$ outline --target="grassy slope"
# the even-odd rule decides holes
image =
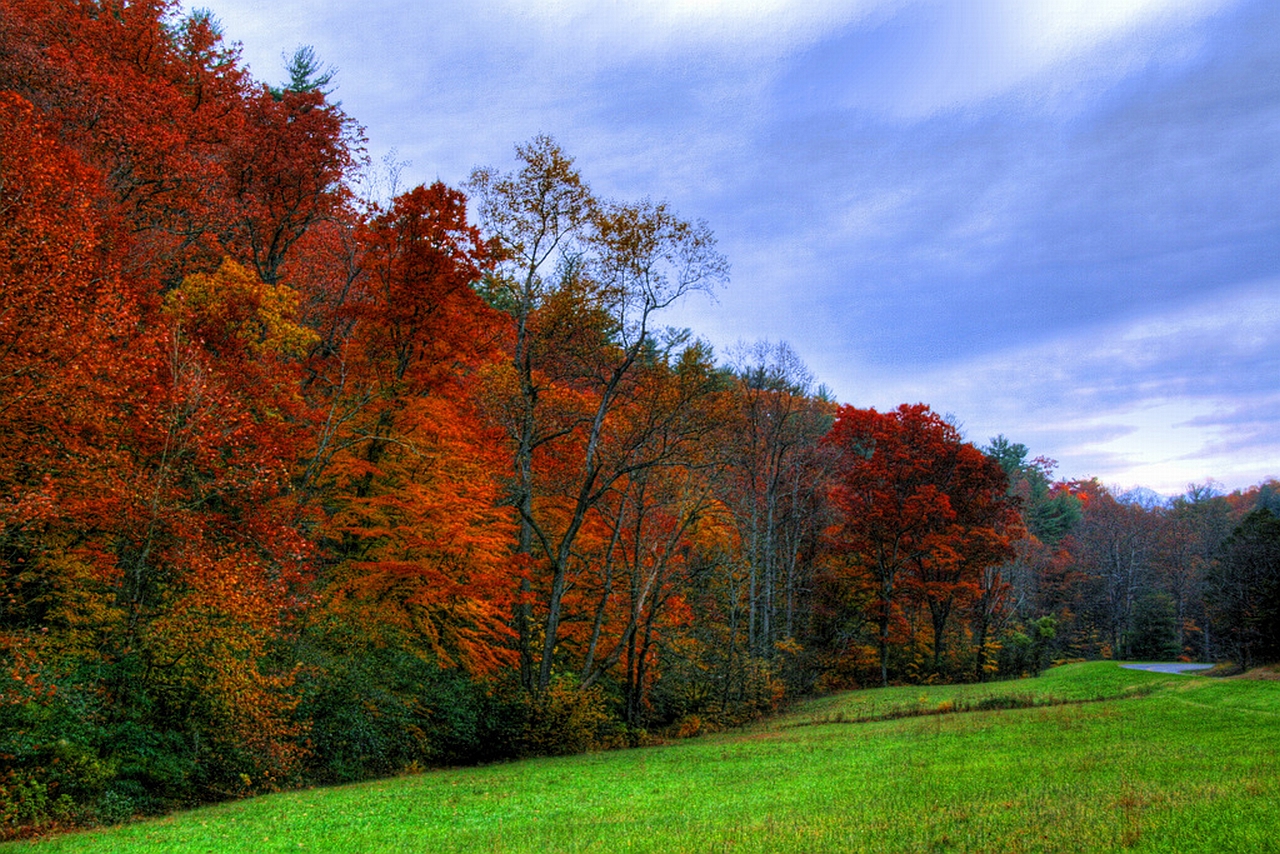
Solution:
[[[288,793],[176,815],[163,820],[0,849],[41,852],[299,851],[372,852],[982,851],[1267,851],[1280,842],[1280,683],[1163,676],[1096,663],[1058,668],[1035,680],[984,686],[885,689],[827,697],[767,725],[664,747],[437,772],[357,786]],[[974,707],[990,696],[1013,697],[1025,709],[925,715],[942,707]]]

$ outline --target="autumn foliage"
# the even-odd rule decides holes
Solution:
[[[1007,479],[999,464],[962,439],[956,429],[923,405],[904,405],[888,414],[842,406],[834,426],[824,440],[837,451],[831,497],[838,521],[828,533],[836,588],[849,588],[841,595],[865,599],[874,618],[881,684],[888,684],[890,647],[913,647],[922,621],[932,630],[927,640],[933,672],[940,670],[949,629],[956,617],[1000,608],[1000,579],[988,573],[1013,556],[1011,542],[1021,534],[1018,515],[1007,495]],[[978,641],[979,668],[985,653]]]
[[[641,743],[658,733],[686,736],[769,712],[796,694],[832,687],[1024,674],[1065,656],[1116,656],[1149,649],[1253,660],[1278,648],[1264,623],[1274,612],[1275,485],[1225,497],[1206,487],[1165,506],[1142,505],[1092,482],[1054,483],[1053,464],[1002,438],[981,451],[924,404],[883,412],[836,405],[786,344],[739,345],[721,364],[708,344],[662,323],[669,305],[716,289],[729,275],[709,227],[654,201],[616,202],[597,197],[568,154],[545,135],[517,148],[515,169],[477,168],[464,191],[437,183],[382,198],[360,197],[361,131],[323,91],[328,75],[301,49],[280,88],[253,81],[211,17],[164,2],[0,1],[0,834],[100,822],[305,783],[346,781],[427,766]]]

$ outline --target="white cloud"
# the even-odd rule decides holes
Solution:
[[[1272,278],[1173,312],[1157,313],[1143,320],[1074,332],[1037,345],[988,354],[941,368],[903,375],[860,376],[855,403],[887,408],[902,402],[924,401],[938,411],[956,413],[972,441],[983,443],[999,432],[1059,461],[1064,477],[1098,477],[1106,483],[1147,486],[1165,493],[1178,492],[1189,483],[1212,477],[1237,488],[1280,474],[1280,444],[1257,441],[1257,411],[1272,411],[1276,403],[1275,377],[1280,376],[1280,281]]]
[[[1041,110],[1058,110],[1079,102],[1081,90],[1099,91],[1152,61],[1187,58],[1197,44],[1191,26],[1220,11],[1233,0],[974,0],[938,4],[940,11],[923,19],[934,23],[914,40],[915,57],[894,60],[901,65],[897,84],[880,94],[879,106],[900,118],[917,119],[945,110],[959,109],[1002,95],[1018,93]]]
[[[1036,2],[1017,1],[1004,3],[1011,24],[1008,30],[1024,64],[1031,67],[1048,65],[1059,59],[1087,51],[1101,42],[1133,32],[1154,23],[1171,23],[1184,25],[1220,10],[1225,4],[1225,0],[1073,0],[1043,0]]]
[[[1085,419],[1073,425],[1077,435],[1086,438],[1068,449],[1069,463],[1076,473],[1097,475],[1106,482],[1129,486],[1146,486],[1164,494],[1177,494],[1191,482],[1202,482],[1211,477],[1224,482],[1239,475],[1235,462],[1204,457],[1204,449],[1221,439],[1221,429],[1196,425],[1196,419],[1220,411],[1221,401],[1185,397],[1165,400],[1140,400],[1135,405]],[[1083,466],[1100,466],[1104,471],[1084,471]],[[1245,476],[1250,484],[1259,479],[1254,473]]]
[[[642,54],[696,46],[716,52],[745,51],[755,55],[778,55],[814,41],[830,31],[889,8],[903,5],[901,0],[701,0],[650,0],[640,3],[603,3],[596,0],[492,0],[490,5],[536,27],[539,37],[555,42],[580,42],[595,48],[607,47],[607,51],[595,55],[606,60],[627,60]]]

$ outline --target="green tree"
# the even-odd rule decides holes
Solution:
[[[293,54],[286,59],[286,71],[289,77],[288,83],[281,89],[272,88],[272,94],[280,101],[286,92],[301,93],[317,93],[326,97],[332,93],[333,89],[326,89],[337,74],[337,69],[331,65],[326,68],[316,55],[313,46],[304,45],[296,48]],[[339,101],[333,106],[341,106]]]
[[[1177,618],[1173,599],[1167,594],[1158,592],[1148,592],[1135,602],[1131,619],[1131,628],[1125,640],[1127,658],[1164,661],[1176,659],[1181,653],[1178,637]]]
[[[1081,501],[1068,490],[1059,487],[1052,479],[1057,462],[1042,456],[1028,459],[1029,450],[1026,445],[1012,442],[1003,435],[995,436],[983,451],[1000,465],[1008,477],[1010,494],[1019,499],[1028,533],[1047,545],[1056,546],[1082,518]]]
[[[1220,642],[1240,665],[1247,668],[1259,663],[1280,658],[1280,520],[1267,509],[1258,509],[1247,515],[1224,545],[1219,560],[1208,575],[1206,596],[1210,609],[1210,614]]]

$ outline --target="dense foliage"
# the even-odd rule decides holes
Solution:
[[[729,270],[707,225],[683,220],[664,203],[601,200],[552,138],[519,145],[515,170],[476,169],[464,190],[439,184],[367,199],[360,130],[323,91],[331,76],[304,47],[279,88],[252,81],[207,14],[180,17],[169,2],[0,0],[0,836],[47,823],[96,822],[315,781],[346,781],[424,766],[638,743],[657,730],[682,735],[747,719],[811,690],[878,683],[978,679],[1032,672],[1061,657],[1182,656],[1252,662],[1277,655],[1277,497],[1271,484],[1227,497],[1201,486],[1169,505],[1138,504],[1095,483],[1054,483],[1053,464],[1000,437],[980,451],[924,404],[885,412],[836,406],[786,345],[741,345],[723,362],[693,334],[660,324],[668,305],[723,283]]]

